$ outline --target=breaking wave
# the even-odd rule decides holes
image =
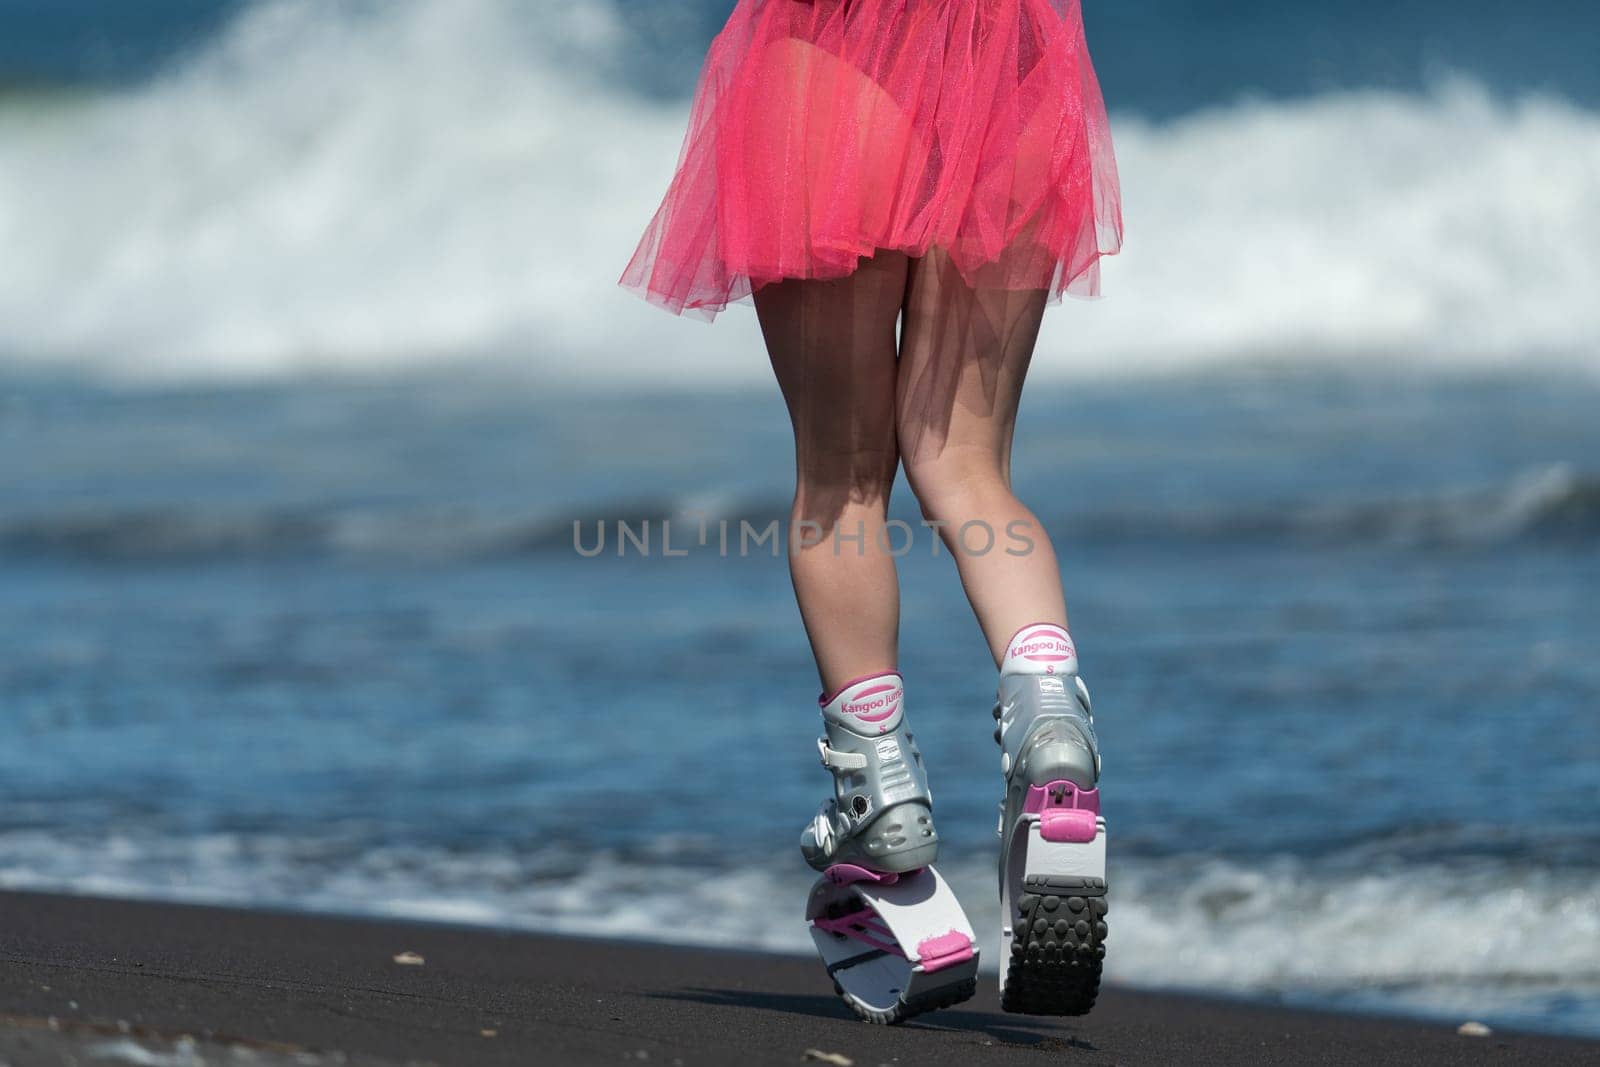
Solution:
[[[724,326],[672,322],[614,287],[676,159],[686,102],[649,99],[618,79],[634,32],[608,0],[573,6],[546,0],[402,0],[382,5],[273,0],[248,6],[221,35],[146,82],[79,97],[0,97],[0,247],[28,251],[0,259],[0,368],[134,380],[261,379],[312,373],[373,373],[466,360],[512,363],[546,379],[695,382],[764,377],[753,315],[732,315]],[[1157,123],[1123,111],[1113,117],[1127,203],[1128,247],[1106,270],[1107,301],[1072,306],[1046,327],[1040,373],[1133,374],[1231,361],[1400,363],[1425,367],[1600,366],[1600,258],[1600,117],[1556,97],[1501,98],[1466,78],[1421,94],[1346,90],[1295,101],[1247,101]]]

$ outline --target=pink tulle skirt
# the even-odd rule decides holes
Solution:
[[[1099,258],[1117,251],[1121,240],[1120,197],[1106,114],[1085,41],[1078,0],[740,0],[706,55],[675,175],[619,284],[668,310],[708,318],[767,283],[784,278],[831,279],[849,275],[862,258],[889,249],[919,257],[938,247],[973,288],[1045,289],[1053,302],[1063,293],[1097,294]]]

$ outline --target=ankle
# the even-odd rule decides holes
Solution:
[[[1076,675],[1078,668],[1078,661],[1074,643],[1065,626],[1047,622],[1035,622],[1019,628],[1007,642],[1000,667],[1000,675]]]
[[[859,732],[884,733],[897,727],[903,716],[903,680],[898,670],[889,670],[855,678],[829,693],[821,694],[818,701],[824,720],[848,727]]]

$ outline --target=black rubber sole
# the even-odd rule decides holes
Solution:
[[[1104,879],[1083,877],[1037,876],[1025,879],[1013,923],[1014,935],[1001,1007],[1009,1013],[1064,1016],[1087,1014],[1094,1006],[1101,979],[1107,933],[1107,891]]]
[[[976,994],[976,977],[957,984],[933,990],[922,996],[908,1000],[903,998],[890,1011],[879,1011],[865,1007],[847,996],[839,983],[835,982],[835,990],[858,1017],[864,1021],[877,1025],[897,1025],[929,1012],[962,1003]]]

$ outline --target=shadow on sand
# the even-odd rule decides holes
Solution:
[[[944,1009],[909,1021],[903,1027],[913,1030],[969,1031],[984,1034],[1000,1044],[1028,1047],[1076,1048],[1085,1051],[1099,1051],[1098,1047],[1083,1038],[1054,1029],[1054,1023],[1041,1020],[1036,1023],[1021,1017],[1005,1017],[1007,1024],[999,1024],[995,1015],[981,1012]],[[655,992],[647,994],[651,998],[744,1008],[754,1008],[812,1017],[855,1020],[855,1016],[838,997],[833,996],[706,988],[693,988],[675,992]]]

